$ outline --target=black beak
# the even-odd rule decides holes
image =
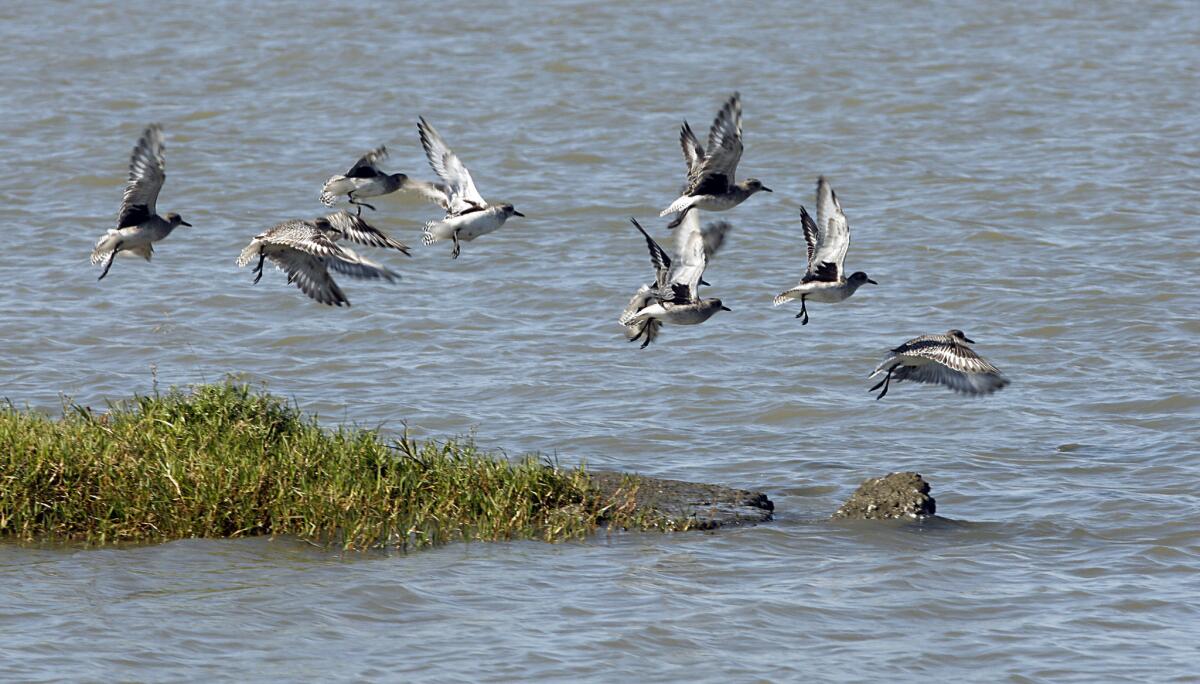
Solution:
[[[967,338],[965,336],[962,338],[965,342],[973,344],[975,343],[974,340]]]
[[[720,308],[721,310],[728,311],[732,311],[731,309],[727,307],[722,305]]]
[[[865,280],[868,283],[877,285],[879,284],[875,281],[869,278]]]
[[[520,217],[524,217],[526,216],[522,213],[514,209],[512,212],[512,215]]]
[[[773,192],[773,190],[765,186],[763,186],[760,188],[764,191],[769,192]]]
[[[181,220],[180,223],[181,225],[185,226],[192,227],[192,224],[189,223]]]

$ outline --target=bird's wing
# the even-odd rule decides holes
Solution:
[[[345,175],[346,178],[373,178],[384,175],[377,166],[378,162],[388,156],[388,152],[385,146],[381,146],[365,154],[355,163]]]
[[[681,226],[679,257],[670,275],[669,284],[674,292],[674,301],[680,303],[681,298],[685,297],[689,303],[698,299],[697,289],[707,264],[707,259],[704,241],[699,228],[699,219],[694,215],[698,212],[688,212],[688,217]]]
[[[392,283],[402,278],[400,274],[379,263],[366,258],[347,248],[343,248],[344,256],[333,256],[324,258],[324,262],[330,270],[363,280],[377,280],[382,279]]]
[[[720,250],[724,243],[728,234],[732,229],[732,225],[727,221],[722,220],[705,224],[701,231],[706,258],[710,259]]]
[[[742,134],[742,117],[740,97],[736,92],[724,105],[714,120],[708,136],[707,154],[702,161],[689,175],[688,195],[712,194],[723,193],[735,182],[736,169],[743,151]]]
[[[650,260],[656,271],[656,286],[661,289],[666,285],[667,279],[672,263],[670,258],[666,252],[662,248],[644,229],[635,219],[631,218],[631,222],[642,234],[645,238],[650,255]]]
[[[316,301],[324,304],[340,306],[344,304],[349,305],[349,301],[329,273],[325,258],[295,249],[287,248],[281,249],[277,247],[266,254],[268,258],[281,270],[287,273],[289,283],[293,283],[308,296]]]
[[[972,395],[980,395],[989,394],[1007,385],[1009,380],[997,372],[967,372],[936,363],[919,366],[901,366],[892,374],[895,380],[907,380],[920,383],[941,384],[957,392]]]
[[[835,193],[823,177],[818,180],[817,192],[816,241],[809,243],[810,255],[809,269],[804,281],[817,280],[835,282],[843,275],[843,262],[849,245],[850,235],[848,224]],[[806,241],[810,228],[805,226]],[[802,211],[802,223],[804,215]]]
[[[421,117],[418,124],[421,141],[431,167],[448,189],[449,212],[455,214],[468,210],[486,207],[486,203],[478,191],[469,172],[457,156],[446,144],[438,132]]]
[[[970,374],[1000,374],[999,369],[981,357],[967,345],[951,341],[944,336],[928,336],[911,340],[895,350],[896,353],[924,358],[944,366],[953,371]]]
[[[360,244],[373,247],[395,249],[411,257],[408,247],[385,233],[369,224],[359,216],[344,210],[326,216],[326,218],[337,231],[348,240]]]
[[[443,183],[406,179],[401,187],[402,190],[415,192],[423,198],[436,204],[449,212],[451,204],[451,189]]]
[[[339,246],[327,235],[318,230],[311,224],[305,221],[291,220],[277,225],[255,238],[269,244],[279,245],[318,257],[333,256],[339,256],[343,254],[343,249]]]
[[[118,221],[118,228],[140,225],[156,214],[156,201],[165,179],[164,141],[161,126],[156,123],[146,128],[134,149],[131,156],[129,176],[124,193]]]
[[[681,127],[680,142],[685,160],[687,164],[689,177],[696,172],[705,157],[705,150],[700,144],[687,121],[685,121]]]

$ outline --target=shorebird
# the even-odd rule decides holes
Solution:
[[[145,129],[131,155],[129,176],[124,193],[117,227],[109,230],[97,243],[90,258],[92,264],[105,263],[99,281],[106,276],[117,254],[123,252],[135,254],[149,261],[153,253],[153,243],[166,238],[178,225],[191,226],[178,214],[170,211],[164,218],[156,214],[156,201],[165,179],[164,143],[161,125],[154,123]]]
[[[441,194],[425,193],[447,212],[441,221],[431,221],[426,224],[423,235],[423,244],[428,245],[447,239],[454,240],[452,259],[460,255],[460,241],[469,241],[499,229],[512,216],[525,217],[509,203],[490,205],[480,195],[468,170],[433,127],[421,117],[418,124],[421,141],[431,167],[443,183],[434,186]]]
[[[656,273],[654,286],[643,284],[632,298],[619,319],[619,323],[626,327],[628,339],[632,342],[643,337],[642,349],[656,339],[664,322],[679,325],[692,325],[704,322],[720,310],[729,311],[718,298],[702,299],[698,297],[698,286],[705,283],[702,277],[708,258],[719,247],[729,227],[728,223],[709,224],[707,233],[715,238],[706,241],[694,213],[685,225],[679,259],[674,265],[664,249],[652,238],[636,220],[631,218],[631,222],[644,235]]]
[[[878,284],[861,271],[855,272],[847,278],[844,272],[843,264],[850,240],[849,226],[836,195],[824,177],[819,177],[816,190],[817,218],[815,223],[804,207],[800,208],[802,228],[807,247],[808,261],[806,273],[796,286],[775,296],[773,303],[776,307],[799,296],[803,306],[795,318],[802,318],[802,326],[810,321],[805,305],[807,300],[826,303],[835,303],[847,299],[864,283]]]
[[[683,194],[659,215],[679,214],[667,227],[672,229],[678,226],[686,214],[694,208],[712,211],[723,211],[736,206],[752,195],[760,191],[773,192],[756,179],[751,178],[735,183],[735,171],[743,151],[740,95],[735,92],[721,109],[711,125],[706,149],[701,146],[686,119],[681,129],[680,142],[688,169],[688,183]]]
[[[327,206],[333,206],[339,196],[346,195],[349,203],[357,206],[358,215],[364,206],[372,210],[376,209],[373,205],[360,201],[360,198],[380,196],[400,190],[414,190],[435,201],[444,192],[433,184],[410,179],[403,173],[386,174],[378,168],[378,162],[389,155],[385,146],[381,146],[363,155],[344,175],[334,175],[325,182],[320,198],[321,202]]]
[[[310,298],[327,305],[350,306],[350,302],[330,274],[330,270],[360,279],[369,280],[383,279],[393,283],[400,278],[399,274],[336,243],[340,238],[368,245],[393,248],[408,254],[407,247],[367,224],[358,216],[343,211],[309,221],[293,220],[280,223],[258,235],[243,249],[237,260],[238,267],[245,267],[257,256],[255,284],[261,279],[265,260],[269,259],[281,270],[288,274],[288,283],[294,283]]]
[[[944,334],[933,334],[916,337],[895,348],[871,374],[869,379],[886,370],[885,378],[871,387],[870,392],[883,387],[876,399],[881,399],[886,395],[891,380],[901,381],[906,380],[922,383],[942,384],[957,392],[970,395],[986,395],[1006,386],[1009,382],[996,367],[978,355],[969,345],[975,343],[960,330],[952,329]]]

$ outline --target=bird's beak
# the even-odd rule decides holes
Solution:
[[[526,216],[522,213],[514,209],[512,213],[515,216],[521,217],[525,217]]]
[[[185,226],[192,227],[192,224],[189,223],[181,220],[180,223],[181,225]]]
[[[765,186],[763,186],[760,188],[764,191],[769,192],[773,192],[773,190]]]
[[[868,283],[877,285],[879,284],[875,281],[869,278],[865,280]]]
[[[962,338],[965,342],[973,344],[976,342],[973,340],[965,337],[965,336]]]
[[[727,307],[722,305],[720,308],[721,310],[728,311],[732,311],[731,309]]]

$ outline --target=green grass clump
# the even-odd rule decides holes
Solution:
[[[283,400],[241,384],[229,382],[136,398],[100,414],[73,404],[58,418],[0,405],[0,536],[29,541],[81,541],[91,544],[163,541],[182,538],[287,535],[358,549],[384,545],[419,547],[453,540],[530,538],[551,541],[583,537],[602,524],[641,529],[680,527],[657,513],[638,510],[632,501],[636,482],[606,495],[591,487],[586,474],[531,457],[514,461],[478,452],[470,440],[416,442],[406,435],[388,442],[377,431],[355,428],[324,429]]]

